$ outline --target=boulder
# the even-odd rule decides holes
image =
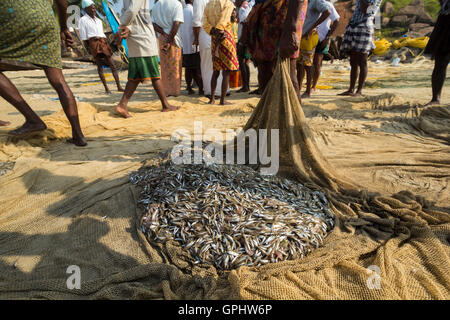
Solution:
[[[419,38],[423,36],[419,33],[420,32],[415,31],[409,31],[405,34],[409,37],[412,38]]]
[[[424,11],[422,11],[420,15],[416,16],[418,17],[417,20],[418,23],[424,23],[432,25],[434,25],[434,21],[430,14]]]
[[[392,16],[394,15],[394,8],[392,3],[388,1],[387,1],[383,7],[382,12],[386,14],[386,15],[391,17]]]
[[[409,17],[414,16],[420,16],[424,11],[424,7],[422,7],[409,5],[405,7],[404,7],[397,12],[397,15],[405,15]]]
[[[388,26],[390,22],[390,18],[386,17],[383,17],[382,20],[381,24],[383,28],[387,27]]]
[[[402,26],[406,26],[408,24],[409,20],[408,16],[404,15],[398,15],[394,17],[393,17],[390,22],[390,25],[394,27]]]
[[[430,27],[430,25],[425,23],[414,23],[409,25],[409,30],[414,31],[415,31],[429,27]]]
[[[429,26],[431,27],[424,28],[417,31],[420,35],[420,37],[427,36],[431,35],[432,31],[433,33],[434,27]]]
[[[418,17],[416,16],[410,16],[412,17],[408,17],[407,25],[410,25],[416,23]]]
[[[413,1],[408,5],[413,6],[425,7],[424,1],[422,0],[415,0]]]

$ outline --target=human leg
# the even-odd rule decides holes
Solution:
[[[57,93],[64,111],[71,125],[72,129],[72,138],[71,142],[78,146],[83,146],[87,145],[87,143],[82,132],[81,127],[79,122],[78,111],[76,101],[74,96],[71,90],[67,84],[61,69],[55,68],[46,67],[44,70],[48,79],[50,83]]]
[[[0,96],[14,106],[25,118],[25,123],[19,128],[9,132],[12,134],[23,134],[36,131],[41,131],[47,128],[44,122],[40,118],[30,107],[23,98],[13,83],[0,71]]]

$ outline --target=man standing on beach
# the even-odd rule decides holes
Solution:
[[[210,0],[206,6],[204,11],[203,28],[207,33],[211,35],[211,50],[213,66],[213,74],[211,80],[211,92],[215,92],[218,78],[221,72],[223,77],[221,89],[221,94],[220,105],[228,104],[225,100],[227,91],[229,84],[229,79],[230,71],[237,71],[239,68],[239,63],[237,59],[236,46],[232,28],[231,19],[232,14],[235,8],[231,0]],[[215,97],[211,93],[210,104],[215,104]]]
[[[183,10],[184,22],[181,27],[181,33],[183,53],[183,60],[182,64],[185,69],[185,78],[187,89],[189,95],[194,93],[192,86],[193,81],[194,79],[199,89],[199,95],[204,95],[203,86],[203,82],[201,77],[200,62],[200,54],[197,47],[193,45],[194,41],[194,35],[192,22],[193,20],[193,0],[186,0],[186,5]]]
[[[311,93],[311,88],[313,73],[313,61],[316,47],[319,41],[319,37],[317,27],[329,17],[331,13],[326,0],[310,0],[308,4],[306,16],[303,27],[303,31],[300,46],[300,55],[297,61],[297,71],[299,90],[301,90],[301,88],[305,72],[306,70],[307,82],[307,88],[301,98],[309,98]]]
[[[299,53],[299,44],[305,19],[308,0],[257,0],[247,18],[248,25],[245,31],[245,43],[250,53],[258,68],[258,82],[259,86],[258,93],[263,93],[273,74],[274,67],[279,55],[281,58],[288,58],[287,53],[291,53],[290,60],[290,74],[292,83],[300,101],[299,89],[297,78],[296,63]]]
[[[96,6],[92,0],[82,0],[82,8],[88,13],[79,20],[79,30],[81,39],[85,42],[85,46],[89,48],[91,54],[95,60],[100,78],[105,88],[107,94],[111,93],[107,85],[103,71],[103,65],[105,64],[109,66],[113,75],[119,92],[125,92],[121,85],[117,71],[117,70],[111,58],[113,53],[111,48],[106,40],[106,35],[104,34],[102,21],[96,17]]]
[[[313,75],[313,79],[311,91],[314,92],[316,88],[321,72],[322,62],[324,56],[328,55],[329,49],[330,38],[338,26],[340,17],[333,4],[328,0],[327,0],[327,4],[331,13],[329,17],[317,27],[319,39],[319,42],[316,48],[313,65],[314,70]]]
[[[250,65],[249,67],[251,57],[246,46],[241,40],[243,30],[246,26],[247,22],[247,18],[254,4],[254,0],[248,1],[242,1],[241,5],[238,12],[238,38],[237,51],[239,62],[239,67],[241,72],[242,80],[242,88],[237,92],[250,92]]]
[[[179,96],[181,88],[182,66],[182,47],[180,26],[184,21],[182,4],[177,0],[159,0],[152,9],[152,18],[154,29],[159,35],[159,49],[161,72],[161,78],[165,91],[168,96]]]
[[[60,28],[58,27],[49,1],[35,0],[16,0],[14,1],[0,1],[0,20],[2,24],[2,31],[0,35],[0,58],[17,61],[31,63],[42,68],[48,80],[57,93],[64,111],[72,127],[72,138],[67,141],[78,146],[86,146],[87,144],[80,126],[76,101],[74,95],[66,82],[62,72],[61,49],[61,42],[67,45],[73,45],[72,36],[67,26],[67,0],[54,0],[57,8]],[[30,107],[13,84],[4,73],[0,71],[0,96],[14,106],[25,118],[25,123],[20,127],[8,133],[18,137],[23,137],[31,133],[42,131],[46,129],[46,125]]]
[[[358,96],[362,95],[362,91],[368,72],[367,62],[369,53],[376,48],[374,42],[374,22],[375,16],[381,4],[381,0],[357,0],[356,8],[350,21],[346,29],[340,51],[349,52],[351,66],[350,85],[349,89],[338,95],[345,96]],[[354,91],[359,74],[359,79],[357,91],[355,93]]]
[[[432,76],[432,99],[426,106],[440,105],[440,98],[442,90],[446,77],[447,68],[450,62],[450,0],[439,0],[441,7],[435,26],[425,49],[424,53],[431,56],[435,61]]]
[[[129,60],[128,81],[123,95],[121,100],[115,109],[118,114],[126,118],[130,117],[127,107],[128,102],[140,83],[145,83],[151,80],[154,88],[161,100],[163,112],[178,110],[178,107],[171,106],[168,102],[166,96],[160,77],[158,58],[158,45],[150,14],[149,5],[148,0],[124,0],[124,5],[125,11],[121,17],[119,31],[116,35],[121,39],[128,39]]]
[[[204,10],[209,0],[195,0],[193,7],[193,17],[194,45],[199,47],[201,59],[201,71],[203,83],[204,92],[206,97],[211,98],[211,80],[213,72],[213,67],[211,51],[211,36],[207,34],[203,27]],[[217,88],[213,95],[220,95],[220,90],[222,82],[222,78],[221,74],[217,80]]]

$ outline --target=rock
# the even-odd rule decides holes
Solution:
[[[383,28],[387,27],[388,26],[390,22],[390,18],[386,17],[383,17],[382,20],[381,24]]]
[[[430,14],[424,11],[423,10],[419,16],[418,14],[417,22],[420,23],[424,23],[432,25],[434,25],[434,21]]]
[[[405,32],[401,29],[396,29],[392,31],[392,36],[395,37],[399,37],[403,35],[404,33]]]
[[[429,27],[430,27],[430,25],[425,23],[414,23],[409,25],[409,30],[414,31],[415,31]]]
[[[408,16],[404,15],[398,15],[394,17],[393,17],[390,22],[390,25],[396,27],[400,26],[404,26],[408,24],[409,18],[408,20]]]
[[[431,35],[432,31],[433,33],[434,27],[429,26],[431,27],[429,27],[422,29],[418,30],[417,32],[423,36],[427,36]]]
[[[422,34],[416,31],[409,31],[405,34],[409,37],[412,38],[419,38],[423,36]]]
[[[423,0],[415,0],[408,5],[413,6],[415,6],[424,7],[425,5]]]
[[[428,36],[431,34],[434,29],[435,28],[431,26],[427,26],[427,27],[419,29],[413,30],[410,27],[410,31],[406,34],[412,38]]]
[[[418,17],[416,16],[412,16],[408,18],[407,25],[409,25],[414,24],[417,20]]]
[[[382,12],[386,14],[386,15],[391,17],[392,16],[394,15],[394,8],[392,3],[388,1],[387,1],[383,7]]]
[[[407,5],[409,6],[404,7],[397,12],[397,15],[405,15],[409,17],[414,16],[419,16],[424,12],[424,8],[417,6]]]

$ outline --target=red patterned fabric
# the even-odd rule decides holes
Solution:
[[[213,34],[211,41],[211,47],[213,62],[213,67],[214,71],[225,70],[231,71],[235,71],[239,69],[239,63],[237,58],[236,45],[233,34],[226,30],[224,31],[225,37],[218,45],[216,39],[216,38]]]

